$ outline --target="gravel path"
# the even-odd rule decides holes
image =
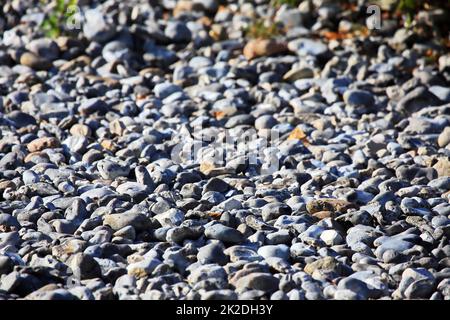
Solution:
[[[383,10],[380,29],[368,30],[365,1],[297,1],[298,6],[280,5],[264,0],[253,1],[183,0],[77,1],[83,17],[78,30],[65,25],[59,37],[47,38],[39,26],[52,9],[37,0],[5,0],[0,17],[0,299],[309,299],[450,299],[450,64],[448,24],[450,10],[442,8],[419,12],[413,26],[405,28],[399,17]],[[252,27],[259,18],[282,26],[268,38],[251,38]],[[380,1],[384,7],[394,1]]]

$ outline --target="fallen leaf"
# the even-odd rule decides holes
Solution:
[[[115,150],[115,146],[112,140],[106,139],[102,141],[101,144],[102,147],[107,150],[113,151]]]
[[[217,120],[220,120],[224,118],[225,116],[225,112],[221,111],[215,111],[214,110],[213,115]]]
[[[304,143],[306,144],[310,144],[309,143],[307,139],[307,135],[298,127],[296,127],[290,134],[288,137],[288,140],[294,140],[292,139],[300,140]]]
[[[219,212],[209,212],[208,215],[214,219],[219,219],[221,217],[221,213]]]

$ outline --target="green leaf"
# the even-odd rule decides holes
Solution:
[[[63,14],[65,10],[65,0],[56,0],[56,11],[61,14]]]
[[[59,29],[55,28],[48,30],[46,34],[46,35],[51,38],[55,38],[59,36],[60,34],[60,33]]]
[[[279,7],[284,4],[294,7],[295,7],[299,5],[301,1],[299,0],[272,0],[272,6],[277,7]]]

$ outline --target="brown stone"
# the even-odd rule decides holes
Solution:
[[[442,148],[447,146],[450,142],[450,127],[446,127],[439,136],[437,141],[439,146],[442,147]]]
[[[83,76],[87,79],[93,82],[99,81],[104,83],[114,88],[115,88],[120,85],[120,83],[118,79],[111,78],[94,75],[92,74],[80,73],[80,76]]]
[[[83,240],[77,239],[71,239],[66,241],[59,245],[56,245],[52,247],[52,256],[56,257],[59,260],[64,262],[65,261],[73,254],[80,252],[83,252],[84,250],[87,246],[87,242]]]
[[[312,216],[316,217],[316,218],[321,220],[327,218],[334,218],[335,216],[335,214],[333,212],[329,211],[318,211],[320,212],[313,213]]]
[[[162,69],[154,67],[147,67],[145,68],[144,68],[139,71],[139,75],[143,76],[148,75],[155,75],[164,76],[164,72]]]
[[[52,66],[51,62],[46,59],[42,58],[35,54],[30,52],[26,52],[20,56],[20,64],[27,66],[35,70],[48,70]]]
[[[61,289],[61,287],[56,284],[52,283],[44,286],[35,291],[32,292],[23,298],[26,300],[43,300],[49,293],[58,289]]]
[[[70,130],[70,134],[76,136],[84,136],[86,137],[91,135],[91,130],[87,125],[81,124],[76,124],[72,126]]]
[[[324,199],[319,199],[310,201],[306,206],[307,210],[310,214],[314,214],[323,211],[339,212],[341,213],[345,212],[350,208],[354,207],[355,206],[351,203],[347,201],[338,199],[334,199],[322,198]]]
[[[448,191],[442,194],[442,198],[446,199],[450,199],[450,191]]]
[[[334,271],[339,268],[339,263],[332,257],[325,257],[317,260],[313,262],[307,264],[304,269],[305,272],[311,275],[316,271]]]
[[[214,170],[217,167],[211,162],[202,162],[200,165],[200,170],[203,174],[208,175],[210,171]]]
[[[21,135],[27,134],[30,133],[34,133],[37,131],[38,127],[35,125],[27,125],[29,126],[19,128],[17,129],[17,133]]]
[[[250,60],[258,57],[265,56],[269,56],[281,53],[287,51],[287,44],[271,39],[255,39],[249,41],[243,49],[243,53],[247,60]]]
[[[78,67],[83,67],[88,65],[91,63],[91,59],[89,56],[83,55],[74,59],[67,62],[66,62],[60,66],[60,71],[67,71],[72,70]]]
[[[101,142],[101,146],[105,149],[111,151],[115,151],[117,148],[113,141],[109,139],[106,139]]]
[[[212,176],[223,175],[233,173],[232,169],[231,169],[224,167],[219,167],[214,164],[214,163],[207,161],[200,163],[200,171],[207,176]]]
[[[206,16],[203,16],[198,19],[197,20],[196,22],[201,24],[207,27],[211,26],[212,22],[211,18],[210,18]]]
[[[49,160],[47,153],[39,151],[35,151],[37,152],[32,152],[28,154],[24,157],[24,163],[26,163],[33,162],[33,158],[36,157],[41,157],[45,158]]]
[[[254,272],[242,277],[235,283],[235,287],[239,290],[246,289],[250,289],[266,291],[273,292],[278,288],[279,284],[279,279],[275,277],[269,273],[257,272]]]
[[[55,148],[60,146],[59,142],[56,138],[52,137],[43,137],[34,140],[29,143],[28,143],[27,147],[30,152],[34,152],[43,150],[49,148]]]
[[[213,24],[210,29],[209,34],[211,37],[212,38],[217,41],[224,40],[227,38],[226,28],[219,24]]]
[[[0,194],[2,194],[6,188],[11,188],[15,189],[16,187],[15,183],[11,181],[7,180],[3,180],[1,181],[0,182]]]
[[[446,176],[450,176],[450,161],[448,158],[442,157],[440,158],[439,158],[437,162],[433,167],[437,172],[439,177]]]
[[[65,51],[75,47],[81,47],[83,46],[81,41],[75,38],[71,37],[63,36],[59,36],[55,41],[61,51]]]
[[[119,119],[116,119],[111,122],[110,121],[109,128],[111,133],[116,135],[121,136],[123,135],[126,129],[126,127],[124,123]]]
[[[407,216],[405,220],[407,223],[419,228],[427,224],[426,220],[419,216]]]
[[[184,13],[187,13],[192,12],[192,11],[201,9],[201,5],[194,3],[194,1],[182,0],[179,1],[178,0],[173,10],[173,16],[175,17],[180,15]]]

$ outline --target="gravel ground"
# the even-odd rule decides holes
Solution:
[[[383,10],[381,29],[367,30],[365,1],[298,1],[299,6],[276,6],[268,1],[168,0],[78,1],[83,17],[79,30],[64,26],[61,35],[49,39],[39,26],[52,9],[36,0],[5,0],[0,15],[0,299],[269,299],[273,300],[360,299],[450,299],[450,64],[448,22],[450,9],[420,11],[413,26],[405,28],[400,17]],[[271,38],[252,38],[244,31],[257,19],[273,20],[283,28]],[[381,1],[384,7],[393,1]]]

